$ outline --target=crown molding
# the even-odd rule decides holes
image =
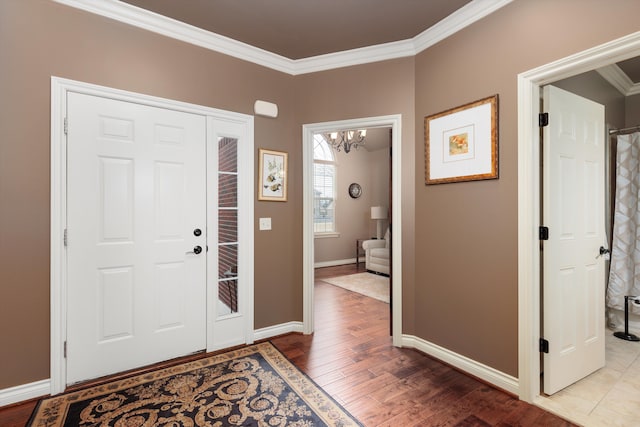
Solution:
[[[292,74],[297,75],[346,67],[412,56],[416,54],[413,42],[412,40],[404,40],[393,42],[344,51],[295,60],[295,70]]]
[[[631,96],[640,94],[640,84],[633,82],[615,63],[596,70],[600,75],[619,91],[623,96]]]
[[[294,61],[295,69],[294,74],[302,74],[356,65],[400,58],[414,56],[448,37],[512,2],[514,0],[472,0],[471,2],[418,35],[411,39],[388,43],[301,59]]]
[[[52,0],[58,3],[118,21],[188,43],[285,73],[292,75],[297,75],[393,59],[413,56],[508,4],[514,0],[474,0],[414,38],[405,40],[294,60],[173,19],[117,0]]]
[[[512,2],[514,0],[474,0],[418,35],[412,39],[414,45],[415,55],[481,19],[496,11]]]
[[[295,64],[292,60],[256,47],[199,28],[129,4],[115,0],[52,0],[55,2],[111,19],[201,47],[289,74],[293,74],[295,70]]]

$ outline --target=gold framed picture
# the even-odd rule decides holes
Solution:
[[[435,184],[492,179],[498,179],[498,94],[429,116],[425,117],[425,131],[426,185]]]
[[[259,151],[259,177],[258,200],[267,201],[287,201],[287,179],[288,153],[260,148]]]

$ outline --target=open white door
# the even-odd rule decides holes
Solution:
[[[543,195],[542,222],[548,229],[548,240],[543,243],[543,337],[548,343],[548,353],[543,353],[543,392],[550,395],[577,381],[605,365],[605,306],[604,302],[605,282],[604,257],[600,256],[600,246],[606,246],[605,228],[604,169],[605,146],[604,106],[552,86],[545,86],[544,91],[544,111],[548,113],[548,125],[544,127],[543,144]]]
[[[204,116],[89,95],[70,92],[68,96],[68,227],[67,384],[123,371],[206,349],[206,203],[205,157],[207,124]]]

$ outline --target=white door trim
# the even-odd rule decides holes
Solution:
[[[540,335],[540,263],[538,233],[540,222],[540,163],[538,117],[540,101],[540,87],[558,80],[589,71],[638,55],[640,51],[640,31],[525,72],[518,75],[518,276],[519,384],[519,398],[532,403],[540,397],[539,373],[540,369],[538,342]]]
[[[402,214],[401,149],[402,145],[401,136],[401,115],[393,115],[346,120],[303,125],[303,186],[304,190],[303,199],[303,332],[308,335],[314,331],[314,251],[313,214],[313,194],[311,190],[313,183],[313,137],[315,133],[361,128],[390,126],[392,130],[392,207],[393,229],[392,238],[393,310],[393,328],[392,333],[394,346],[401,346],[402,340]]]
[[[64,119],[66,115],[66,94],[70,91],[180,111],[244,123],[248,126],[247,142],[253,147],[253,116],[141,94],[51,76],[51,148],[50,253],[50,382],[52,395],[63,392],[66,385],[66,365],[64,355],[64,343],[66,339],[67,281],[66,265],[67,261],[64,246],[64,231],[67,226],[66,203],[67,199],[66,186],[67,175],[66,170],[67,157]],[[254,290],[252,282],[247,289],[248,312],[253,313]],[[253,197],[251,197],[251,205],[246,207],[248,226],[253,228]],[[246,320],[252,323],[246,327],[253,329],[253,320],[251,316]],[[213,136],[208,133],[207,140]]]

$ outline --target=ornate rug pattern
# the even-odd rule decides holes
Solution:
[[[45,399],[36,408],[28,427],[88,426],[139,427],[163,426],[167,427],[278,426],[304,427],[319,426],[362,426],[311,380],[294,366],[270,343],[266,342],[226,353],[87,389]]]
[[[360,273],[324,279],[321,280],[333,285],[388,303],[390,302],[390,290],[389,277],[366,272]]]

